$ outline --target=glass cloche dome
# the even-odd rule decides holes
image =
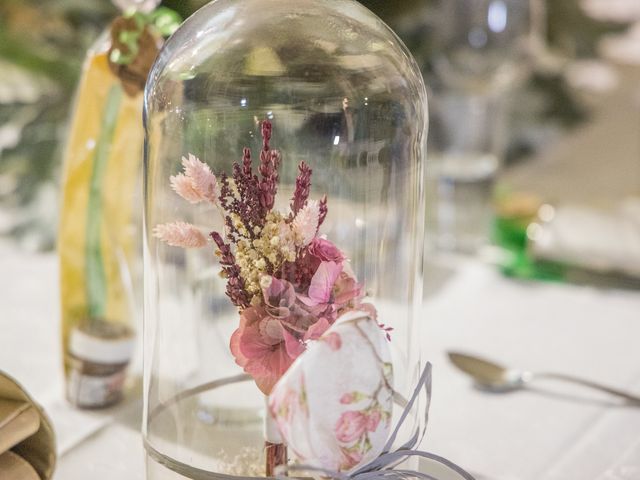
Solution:
[[[423,177],[427,124],[427,100],[422,77],[410,53],[392,31],[372,13],[353,0],[216,0],[199,10],[166,42],[150,75],[145,92],[145,410],[144,431],[148,479],[266,477],[297,462],[341,472],[353,471],[380,453],[393,425],[414,389],[420,372],[417,308],[422,297]],[[396,440],[399,445],[412,431],[409,426]]]

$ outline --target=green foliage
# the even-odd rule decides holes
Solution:
[[[548,12],[548,41],[556,49],[561,51],[569,57],[591,57],[597,55],[597,43],[603,34],[624,30],[627,26],[600,22],[590,18],[584,14],[578,2],[573,0],[567,1],[548,0],[546,3]]]
[[[75,87],[86,50],[99,34],[108,20],[115,12],[108,2],[96,0],[52,0],[45,2],[34,0],[0,2],[0,63],[5,73],[0,80],[0,87],[4,87],[6,93],[0,99],[0,127],[13,132],[10,140],[0,135],[0,178],[14,178],[13,187],[0,190],[0,200],[14,205],[28,203],[34,196],[40,183],[53,179],[60,161],[60,153],[65,131],[60,127],[66,123]],[[30,95],[21,94],[26,89]]]

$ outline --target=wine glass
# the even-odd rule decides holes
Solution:
[[[434,93],[431,104],[432,124],[430,135],[430,152],[435,165],[431,179],[436,185],[437,198],[432,199],[431,226],[435,227],[437,247],[474,252],[488,241],[492,217],[492,195],[495,178],[502,162],[507,136],[508,97],[511,92],[528,75],[529,67],[528,57],[531,40],[531,0],[442,0],[437,8],[438,20],[435,24],[434,39],[436,54],[432,61]]]
[[[480,92],[508,87],[517,79],[522,77],[527,71],[527,56],[531,30],[530,24],[531,0],[447,0],[441,2],[439,10],[439,21],[435,32],[440,54],[436,58],[434,64],[436,74],[440,81],[449,88],[459,88],[467,91]]]

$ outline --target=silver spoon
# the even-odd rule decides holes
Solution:
[[[458,352],[448,352],[449,359],[459,369],[472,377],[479,386],[492,391],[505,392],[524,388],[534,381],[540,379],[547,379],[564,381],[601,391],[626,400],[628,402],[640,405],[640,397],[624,391],[595,382],[566,374],[546,372],[534,372],[512,369],[508,368],[488,360]]]

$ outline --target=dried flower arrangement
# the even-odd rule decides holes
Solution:
[[[310,342],[317,339],[343,314],[351,310],[363,310],[375,319],[376,311],[372,304],[363,303],[364,289],[357,279],[345,254],[329,240],[318,233],[328,213],[326,195],[319,200],[310,200],[312,169],[304,162],[300,163],[294,192],[288,212],[282,213],[274,209],[278,186],[281,154],[270,146],[273,125],[265,120],[261,125],[263,144],[260,152],[258,174],[254,173],[250,148],[245,148],[241,162],[234,162],[232,176],[223,173],[217,178],[208,166],[192,155],[183,159],[184,172],[171,177],[171,186],[176,193],[190,203],[208,202],[218,208],[224,219],[225,233],[212,232],[207,236],[193,225],[181,222],[158,225],[153,232],[156,237],[173,246],[187,248],[204,247],[213,241],[227,283],[226,294],[240,311],[240,325],[231,337],[230,348],[238,364],[251,375],[262,392],[268,394],[279,379]]]
[[[433,454],[416,449],[425,430],[418,423],[411,438],[398,449],[392,449],[393,443],[421,391],[426,394],[425,427],[431,388],[431,365],[427,364],[395,427],[390,426],[394,399],[393,374],[389,344],[391,328],[378,323],[375,306],[364,302],[364,287],[357,279],[344,252],[319,232],[328,212],[326,195],[319,200],[310,200],[312,170],[305,162],[299,164],[294,193],[287,212],[283,213],[275,209],[281,154],[270,146],[272,124],[266,120],[260,124],[263,142],[258,172],[254,174],[250,149],[245,148],[241,162],[234,163],[232,175],[215,175],[208,166],[192,155],[182,159],[184,171],[170,178],[172,189],[189,203],[208,202],[219,210],[224,220],[224,232],[202,233],[196,226],[180,221],[156,226],[152,234],[169,245],[186,248],[205,247],[213,242],[226,282],[226,294],[239,311],[240,324],[230,338],[230,349],[236,361],[267,397],[267,430],[274,421],[281,435],[276,444],[265,434],[266,476],[283,475],[300,470],[332,478],[384,478],[427,477],[419,471],[393,470],[402,460],[415,456],[428,458],[456,472],[464,479],[473,480],[472,476],[454,464]],[[295,458],[303,464],[288,464],[286,440]],[[309,406],[311,397],[318,399],[313,410]],[[304,361],[293,362],[305,352]],[[327,371],[333,372],[330,378],[324,378]],[[346,341],[351,348],[341,348]]]

